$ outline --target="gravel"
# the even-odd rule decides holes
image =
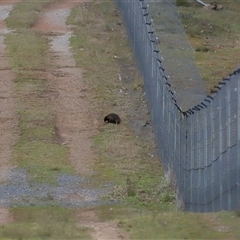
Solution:
[[[104,200],[104,196],[110,192],[113,185],[112,183],[107,183],[102,186],[95,188],[92,186],[94,182],[88,179],[78,176],[66,174],[61,174],[57,180],[57,184],[37,183],[29,183],[27,175],[27,170],[25,169],[14,168],[8,172],[6,181],[0,185],[0,206],[5,207],[21,206],[38,205],[38,206],[49,205],[69,207],[79,207],[94,206],[108,204],[113,204],[118,202]],[[88,185],[91,184],[91,187]]]

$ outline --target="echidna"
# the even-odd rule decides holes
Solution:
[[[112,123],[116,124],[120,124],[121,120],[119,116],[118,115],[114,113],[112,113],[108,114],[104,119],[104,122]]]

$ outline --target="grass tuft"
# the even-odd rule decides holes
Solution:
[[[9,17],[6,20],[7,25],[9,29],[19,30],[20,29],[27,29],[33,26],[36,22],[40,13],[47,4],[52,2],[56,2],[58,0],[53,0],[41,1],[35,0],[27,1],[29,0],[24,0],[19,3],[16,4],[11,12]]]
[[[87,233],[87,228],[79,227],[73,219],[74,213],[74,209],[64,209],[56,207],[17,207],[12,210],[15,217],[15,222],[11,224],[6,225],[0,229],[0,235],[1,239],[64,239],[90,239]]]

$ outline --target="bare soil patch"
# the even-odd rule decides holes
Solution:
[[[115,222],[100,222],[96,214],[94,209],[85,209],[87,210],[80,211],[76,214],[79,220],[81,226],[88,227],[94,230],[88,233],[95,239],[100,240],[105,240],[110,239],[108,240],[119,239],[129,239],[129,237],[127,233],[121,230]]]
[[[12,217],[9,211],[9,209],[4,208],[0,208],[0,226],[3,225],[4,225],[13,221]]]

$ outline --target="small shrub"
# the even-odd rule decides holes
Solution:
[[[177,6],[190,7],[190,2],[189,4],[188,0],[177,0],[176,3]]]
[[[194,50],[197,52],[209,52],[209,48],[205,47],[198,47]]]
[[[128,177],[127,182],[127,195],[128,197],[132,197],[136,196],[136,190],[135,185]]]

